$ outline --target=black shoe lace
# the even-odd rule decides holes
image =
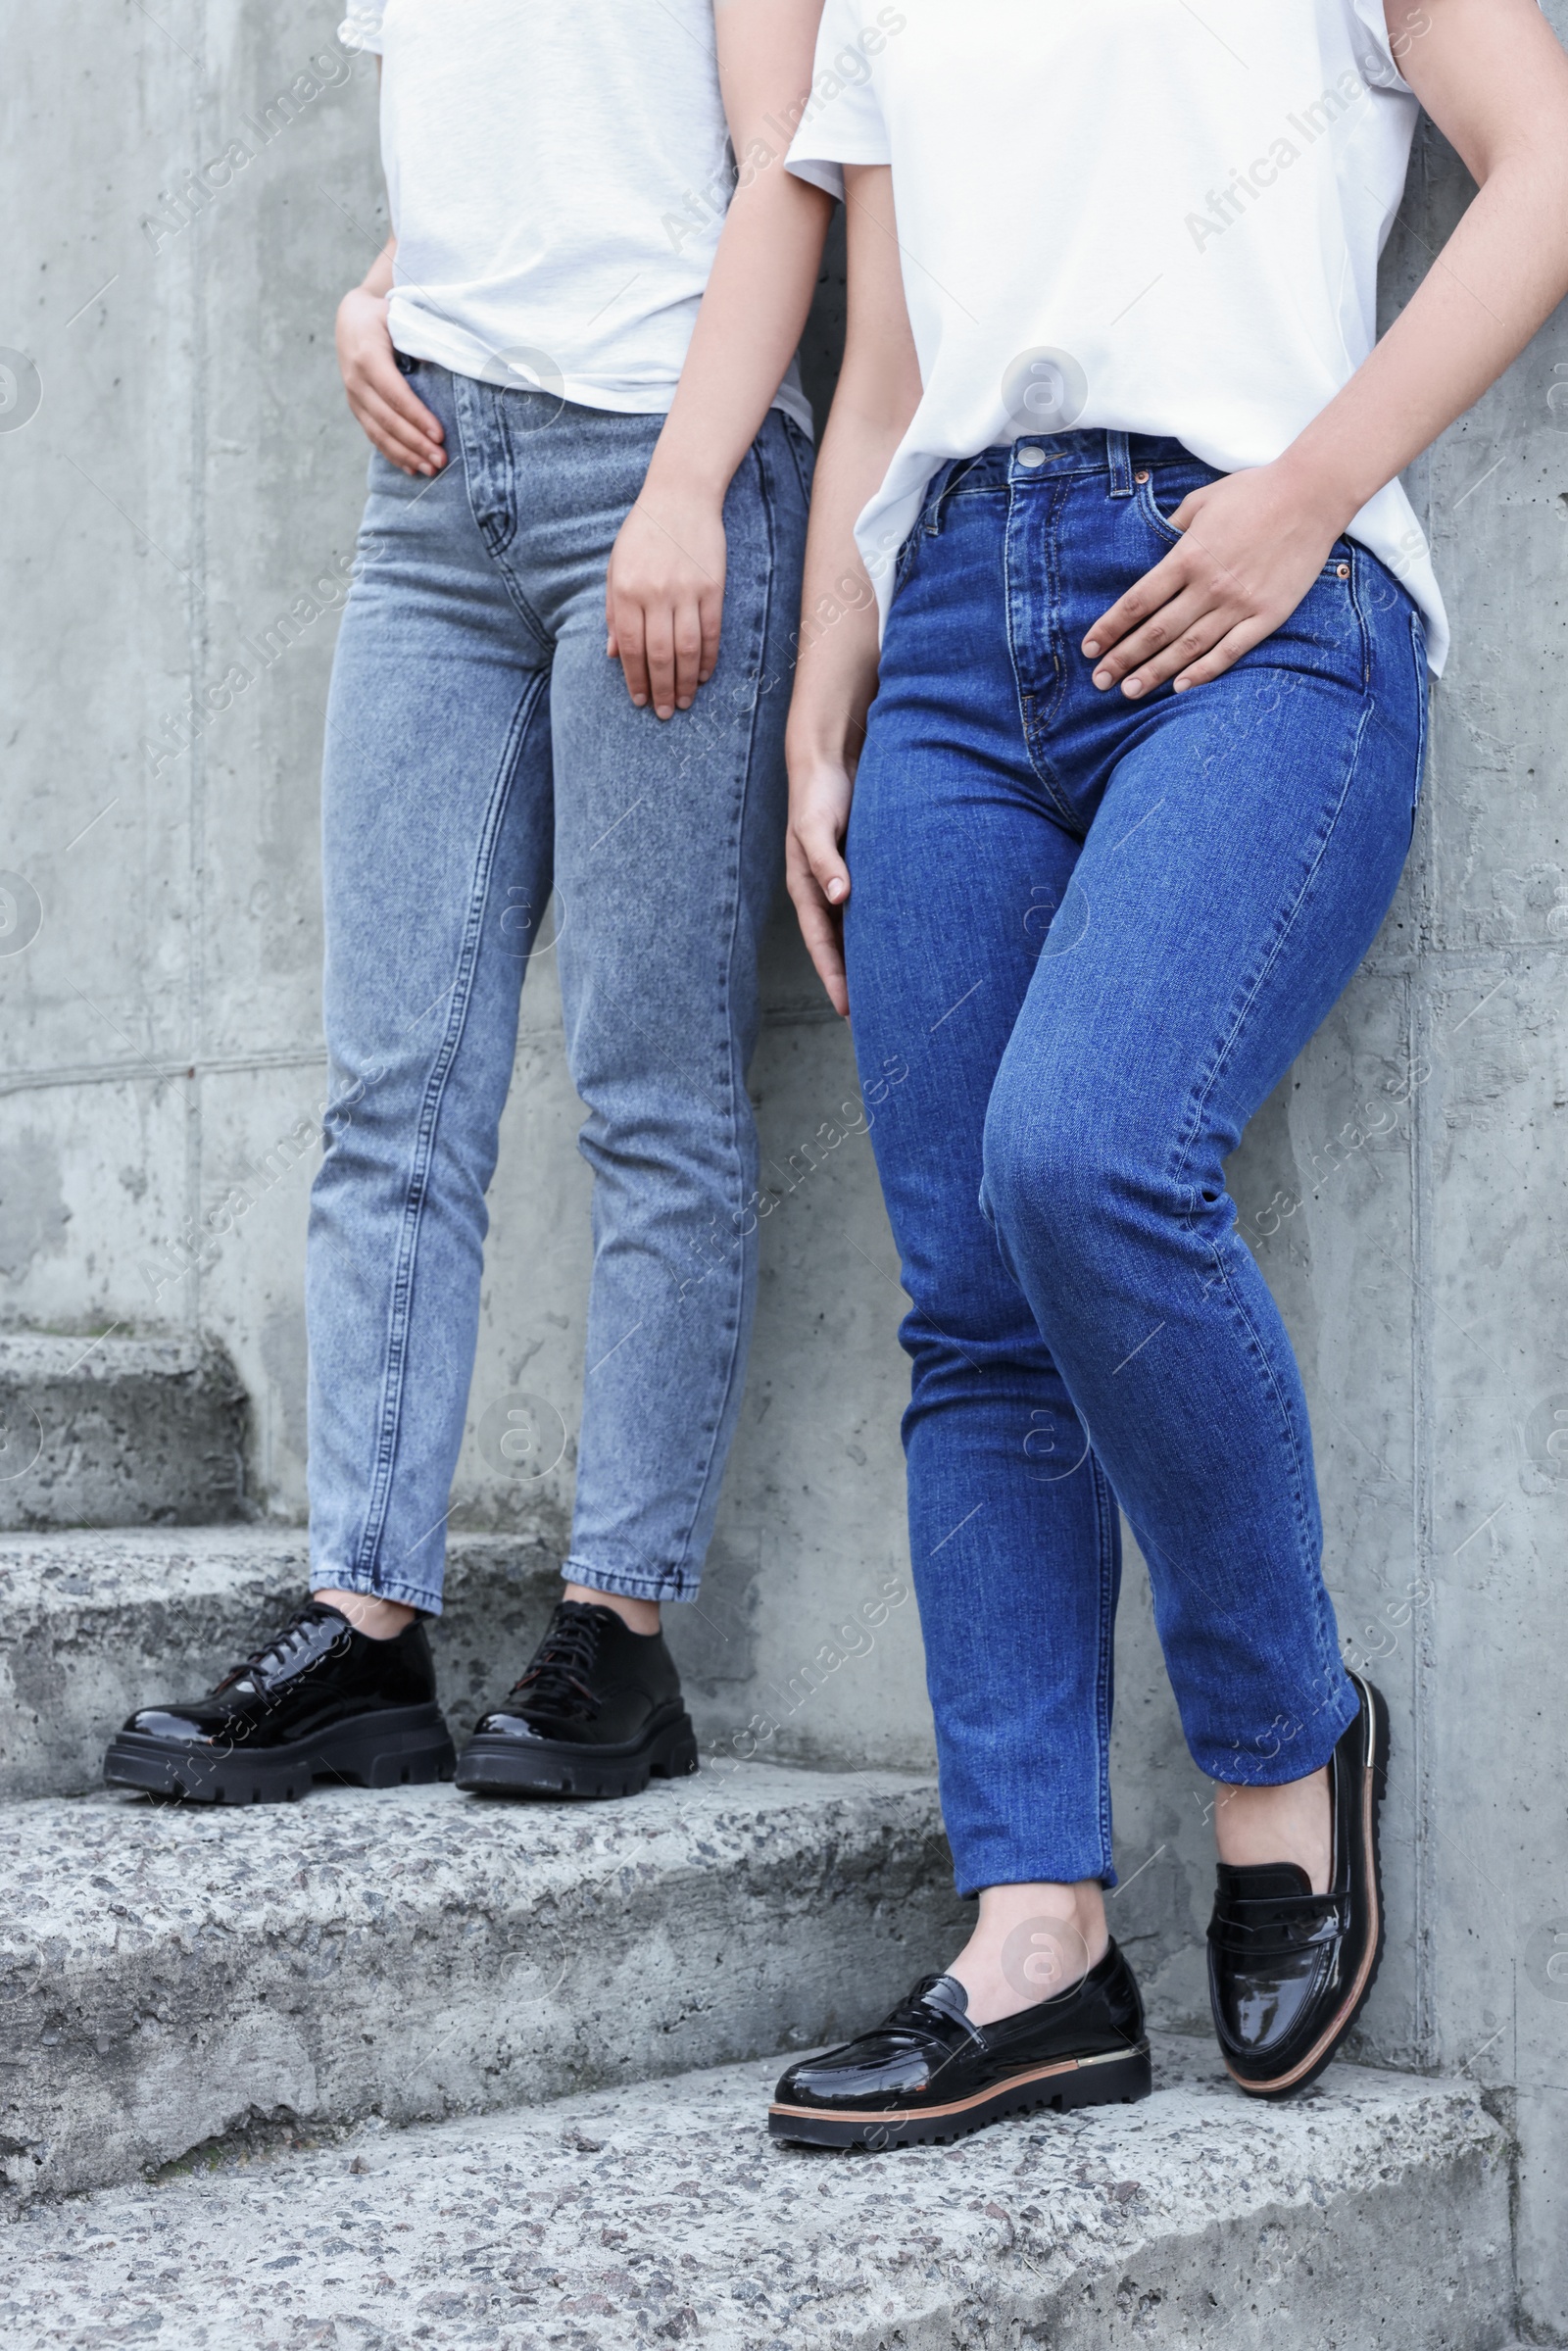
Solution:
[[[336,1610],[313,1599],[304,1602],[280,1630],[258,1646],[248,1657],[228,1667],[215,1689],[220,1691],[248,1677],[264,1688],[273,1670],[288,1666],[308,1643],[315,1627],[335,1618],[345,1636],[352,1630]]]
[[[600,1697],[587,1679],[593,1669],[603,1629],[599,1611],[585,1602],[563,1602],[534,1656],[510,1695],[525,1698],[530,1709],[567,1719],[590,1719],[600,1709]]]

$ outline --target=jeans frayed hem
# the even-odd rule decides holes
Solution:
[[[394,1579],[376,1578],[372,1571],[336,1569],[324,1564],[313,1563],[310,1578],[311,1592],[341,1590],[394,1602],[412,1607],[421,1614],[438,1618],[443,1610],[442,1593]]]
[[[568,1557],[561,1567],[564,1580],[595,1590],[656,1602],[695,1600],[699,1588],[699,1576],[674,1572],[659,1575],[597,1567],[574,1557]]]

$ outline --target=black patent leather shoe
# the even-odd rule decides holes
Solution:
[[[1124,1958],[1112,1941],[1103,1959],[1068,1991],[981,2029],[969,2022],[965,1990],[952,1976],[925,1977],[882,2025],[846,2045],[793,2064],[778,2083],[768,2119],[772,2138],[817,2146],[881,2150],[898,2145],[947,2143],[1005,2116],[1049,2107],[1057,2110],[1141,2099],[1151,2091],[1150,2055],[1138,1986]]]
[[[1385,1788],[1389,1752],[1388,1711],[1380,1692],[1361,1676],[1350,1676],[1360,1701],[1356,1718],[1339,1740],[1328,1768],[1333,1817],[1333,1865],[1329,1892],[1314,1895],[1307,1874],[1295,1863],[1218,1867],[1216,1902],[1208,1933],[1211,2006],[1222,2055],[1232,2077],[1250,2094],[1279,2098],[1305,2087],[1321,2074],[1345,2041],[1373,1984],[1382,1953],[1384,1926],[1378,1848],[1378,1812]]]
[[[694,1730],[682,1702],[678,1675],[662,1634],[638,1635],[609,1606],[565,1600],[559,1604],[537,1652],[503,1705],[482,1717],[457,1764],[457,1786],[475,1792],[608,1797],[639,1792],[653,1776],[668,1778],[695,1773],[699,1764]]]
[[[294,1800],[319,1781],[377,1788],[451,1779],[455,1752],[435,1696],[434,1671],[423,1624],[416,1617],[396,1639],[376,1640],[358,1633],[339,1609],[312,1598],[274,1638],[228,1671],[208,1696],[190,1703],[144,1708],[132,1715],[107,1750],[106,1784],[200,1802],[245,1803]]]

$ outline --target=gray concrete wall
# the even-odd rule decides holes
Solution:
[[[302,1509],[304,1336],[300,1275],[312,1124],[321,1098],[315,795],[340,565],[354,544],[366,454],[335,382],[331,314],[384,236],[369,69],[333,62],[330,5],[113,0],[66,32],[46,12],[2,0],[13,131],[3,149],[13,254],[0,339],[0,490],[7,517],[6,888],[0,906],[0,1272],[13,1327],[199,1333],[226,1345],[254,1399],[251,1490],[258,1509],[291,1519]],[[1568,1483],[1561,1137],[1568,1083],[1558,1011],[1567,945],[1568,330],[1561,317],[1416,475],[1456,626],[1415,852],[1396,908],[1346,1002],[1255,1123],[1232,1170],[1237,1201],[1300,1349],[1315,1412],[1333,1586],[1348,1640],[1391,1694],[1396,1746],[1388,1837],[1389,1953],[1363,2036],[1367,2052],[1401,2065],[1463,2070],[1516,2113],[1524,2151],[1519,2252],[1526,2318],[1568,2337],[1568,1839],[1559,1729],[1568,1610],[1561,1566]],[[678,1634],[708,1734],[750,1751],[754,1714],[783,1725],[759,1752],[883,1763],[924,1761],[930,1748],[912,1600],[851,1641],[838,1628],[904,1560],[899,1445],[898,1274],[863,1134],[802,1169],[797,1153],[855,1093],[851,1057],[782,916],[768,947],[765,1030],[751,1079],[781,1198],[765,1227],[758,1353],[706,1594]],[[502,1161],[457,1523],[561,1535],[569,1506],[588,1247],[586,1198],[549,955],[531,972]],[[1208,1795],[1182,1749],[1135,1568],[1121,1641],[1117,1787],[1125,1886],[1112,1907],[1168,2021],[1200,2020]],[[1395,305],[1464,196],[1458,166],[1425,137],[1385,279]],[[561,1436],[560,1461],[525,1487],[501,1484],[473,1434],[487,1409],[521,1395]],[[258,150],[183,227],[168,198],[236,139]],[[248,1203],[220,1241],[192,1246],[204,1214],[236,1188]],[[776,1694],[815,1660],[822,1684],[789,1713]],[[192,695],[207,699],[199,733],[178,724]],[[293,89],[292,121],[264,111]]]

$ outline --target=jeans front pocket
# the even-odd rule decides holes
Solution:
[[[1191,467],[1166,467],[1161,469],[1157,489],[1154,471],[1145,471],[1136,483],[1135,500],[1137,511],[1155,538],[1168,548],[1180,544],[1185,534],[1173,526],[1161,509],[1161,502],[1174,514],[1189,495],[1223,476],[1213,469],[1195,465]]]
[[[1175,513],[1190,494],[1227,476],[1207,468],[1163,468],[1157,484],[1152,470],[1136,483],[1135,501],[1139,514],[1153,535],[1168,548],[1179,544],[1186,533],[1177,530],[1166,514]],[[1352,549],[1343,538],[1335,543],[1320,574],[1321,579],[1348,582]]]

